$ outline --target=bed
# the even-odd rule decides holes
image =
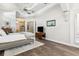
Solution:
[[[3,50],[16,47],[20,46],[34,42],[34,39],[28,38],[23,34],[21,33],[12,34],[8,35],[4,35],[4,32],[3,35],[1,31],[0,33],[0,50]]]

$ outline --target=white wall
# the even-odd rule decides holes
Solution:
[[[77,30],[77,21],[76,23],[77,19],[77,14],[79,14],[79,6],[78,8],[79,4],[77,3],[73,3],[75,4],[70,4],[71,9],[70,12],[71,10],[70,19],[70,25],[71,29],[70,30],[71,36],[71,40],[73,40],[72,43],[74,43],[74,44],[79,46],[79,36]]]
[[[48,40],[60,42],[65,43],[69,43],[70,39],[69,41],[69,25],[68,27],[69,23],[68,21],[65,21],[64,14],[62,11],[60,6],[58,5],[55,6],[50,9],[45,13],[41,15],[36,18],[36,24],[37,28],[39,26],[44,26],[46,35],[46,37]],[[55,18],[56,22],[56,26],[54,27],[47,27],[46,25],[46,21],[50,20],[54,20]]]
[[[0,27],[1,29],[4,24],[3,17],[3,15],[0,11]]]
[[[29,20],[32,19],[36,21],[36,30],[37,32],[37,27],[40,26],[44,26],[44,30],[46,34],[46,39],[48,40],[57,42],[65,44],[72,46],[79,47],[79,42],[77,45],[76,42],[75,43],[76,40],[75,35],[76,37],[75,33],[76,27],[75,29],[76,23],[75,22],[77,13],[79,12],[79,6],[78,8],[79,4],[68,4],[70,5],[67,4],[66,8],[68,7],[68,8],[67,12],[68,10],[68,13],[66,13],[62,10],[66,10],[65,11],[67,10],[65,9],[62,9],[62,6],[61,8],[59,4],[49,9],[44,13],[43,13],[40,15],[34,17],[28,18]],[[56,22],[56,26],[54,27],[47,27],[46,25],[46,21],[50,20],[54,20],[55,18]]]
[[[9,22],[14,32],[15,30],[16,32],[16,12],[2,12],[0,15],[1,15],[0,18],[1,18],[0,21],[0,28],[5,25],[6,22]]]
[[[58,42],[66,44],[70,44],[69,30],[69,21],[66,20],[63,12],[62,9],[58,3],[57,5],[49,9],[45,12],[40,15],[37,16],[37,15],[33,17],[27,19],[30,20],[35,20],[36,22],[36,33],[37,31],[37,27],[40,26],[44,26],[44,30],[46,34],[46,39],[52,41]],[[56,20],[56,26],[54,27],[48,27],[46,26],[46,22],[50,20]]]

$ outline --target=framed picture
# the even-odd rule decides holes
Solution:
[[[55,26],[56,26],[56,20],[49,20],[48,22],[47,20],[47,25],[48,27]]]

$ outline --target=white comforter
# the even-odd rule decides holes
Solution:
[[[8,35],[18,35],[22,34],[26,36],[25,37],[28,39],[31,39],[31,37],[35,37],[35,34],[30,32],[19,32],[17,33],[11,33]]]
[[[18,33],[12,33],[8,35],[2,36],[0,36],[0,43],[10,42],[19,40],[26,39],[31,39],[29,38],[36,36],[32,33],[28,32],[22,32]]]
[[[30,43],[30,42],[34,42],[35,41],[30,38],[29,41],[27,37],[28,37],[35,36],[31,33],[27,33],[23,32],[25,33],[12,33],[8,35],[0,36],[0,50],[3,50],[15,47],[19,46]],[[29,35],[30,36],[28,36],[28,35]]]
[[[23,40],[21,39],[26,39],[25,35],[21,34],[17,34],[19,35],[16,34],[14,35],[10,35],[0,36],[0,43],[10,42],[14,41]]]

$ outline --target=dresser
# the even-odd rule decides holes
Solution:
[[[35,34],[36,38],[41,39],[45,39],[46,34],[42,32],[36,32]]]

